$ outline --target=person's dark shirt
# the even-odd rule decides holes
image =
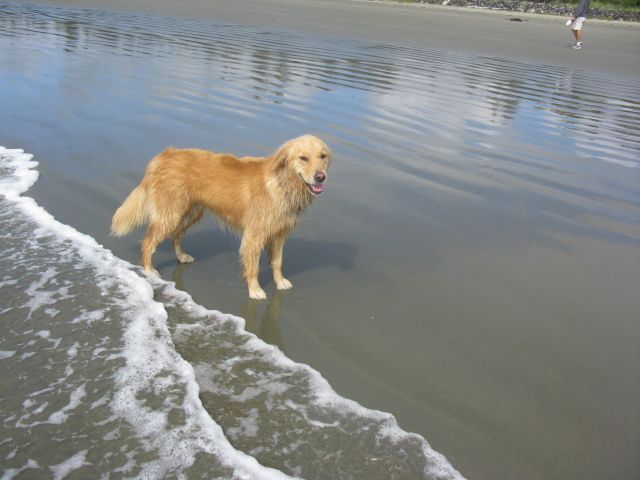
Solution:
[[[580,1],[574,15],[576,18],[579,17],[586,17],[588,13],[590,5],[590,0],[580,0]]]

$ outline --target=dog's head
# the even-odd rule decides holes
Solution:
[[[276,152],[275,157],[276,164],[278,169],[286,168],[292,174],[298,177],[312,195],[317,195],[322,193],[331,161],[331,151],[323,141],[316,137],[311,135],[303,135],[287,142]]]

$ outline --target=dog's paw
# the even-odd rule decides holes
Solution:
[[[183,264],[188,263],[192,263],[196,260],[190,255],[185,253],[180,253],[182,254],[177,255],[178,262]]]
[[[146,275],[152,278],[161,278],[161,276],[159,272],[154,268],[148,268],[150,269],[145,269],[143,270]]]
[[[265,291],[260,288],[256,288],[258,289],[253,289],[249,291],[249,294],[250,298],[257,300],[262,300],[267,298]]]
[[[279,282],[276,284],[278,290],[288,290],[294,287],[293,286],[293,285],[288,279],[284,278]]]

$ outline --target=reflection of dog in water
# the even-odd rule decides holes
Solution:
[[[225,225],[242,235],[240,255],[244,275],[251,298],[262,299],[267,297],[258,282],[259,258],[262,250],[267,247],[276,287],[283,291],[293,286],[282,274],[283,246],[299,215],[323,189],[331,159],[331,152],[324,142],[312,135],[305,135],[286,142],[270,157],[239,157],[195,149],[167,149],[152,159],[147,166],[143,179],[114,214],[110,231],[117,236],[127,235],[136,225],[149,223],[141,248],[141,264],[148,273],[157,273],[152,264],[152,257],[158,244],[168,237],[172,239],[178,262],[190,263],[195,260],[181,249],[181,241],[187,229],[197,222],[207,208]]]
[[[279,324],[283,299],[286,294],[284,290],[278,290],[265,302],[258,302],[248,299],[240,315],[245,319],[245,330],[256,335],[266,343],[277,346],[285,355],[287,351],[280,329]]]

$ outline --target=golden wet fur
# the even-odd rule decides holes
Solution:
[[[152,257],[158,244],[168,237],[172,239],[178,262],[189,263],[195,260],[181,249],[181,241],[187,229],[201,218],[205,209],[209,210],[223,223],[241,235],[240,256],[243,272],[251,298],[260,299],[267,298],[258,281],[259,259],[262,249],[267,248],[277,289],[289,289],[293,285],[282,275],[282,252],[287,235],[295,226],[298,216],[322,190],[331,159],[331,152],[323,141],[311,135],[305,135],[286,142],[273,155],[266,157],[239,157],[196,149],[180,149],[168,148],[150,161],[141,182],[114,214],[111,229],[112,235],[124,236],[137,225],[148,223],[148,228],[141,246],[141,263],[146,272],[158,274],[152,264]]]

